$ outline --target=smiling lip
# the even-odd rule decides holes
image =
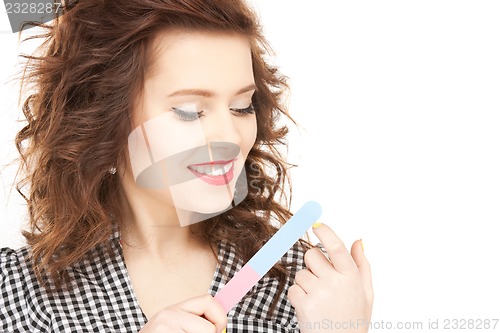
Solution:
[[[236,159],[225,161],[216,161],[189,165],[187,168],[198,178],[202,180],[211,185],[219,186],[228,184],[234,177],[234,163]]]

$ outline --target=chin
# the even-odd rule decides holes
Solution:
[[[232,204],[234,192],[234,188],[227,189],[229,188],[224,187],[216,190],[212,189],[205,191],[201,190],[189,195],[184,196],[183,200],[175,200],[175,206],[183,210],[204,214],[216,214],[221,213],[233,207]]]

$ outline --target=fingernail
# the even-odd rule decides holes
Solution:
[[[314,229],[315,229],[322,225],[322,223],[321,222],[317,222],[313,224],[312,227]]]
[[[361,245],[363,251],[364,253],[364,244],[362,239],[360,239]]]

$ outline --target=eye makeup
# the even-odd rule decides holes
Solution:
[[[172,110],[177,118],[184,121],[193,121],[202,117],[205,116],[204,111],[187,111],[176,107],[172,107]],[[230,108],[230,112],[231,111],[237,116],[243,116],[256,113],[252,103],[248,107],[244,108]]]
[[[248,107],[244,108],[230,108],[231,111],[236,113],[239,116],[244,116],[250,114],[254,114],[255,112],[255,110],[253,104],[250,104]]]
[[[173,107],[172,106],[172,110],[177,118],[184,121],[193,121],[200,118],[204,116],[204,112],[202,111],[186,111],[179,108]]]

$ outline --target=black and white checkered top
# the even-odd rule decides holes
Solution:
[[[119,232],[115,232],[110,239],[113,255],[104,250],[104,245],[91,250],[86,258],[68,270],[78,287],[49,295],[36,279],[32,266],[25,257],[28,253],[27,246],[17,250],[6,248],[0,249],[0,333],[9,332],[114,332],[138,332],[146,323],[147,319],[140,307],[132,289],[119,240]],[[302,247],[297,243],[281,258],[284,263],[296,263],[296,268],[290,267],[290,276],[282,293],[278,293],[278,281],[266,275],[228,314],[227,332],[269,332],[299,332],[294,309],[286,297],[287,290],[293,283],[296,271],[304,267]],[[235,257],[234,247],[227,243],[218,244],[218,258],[220,263],[217,267],[208,293],[214,296],[245,263]],[[270,306],[274,298],[278,298],[277,306],[273,314],[269,315]]]

